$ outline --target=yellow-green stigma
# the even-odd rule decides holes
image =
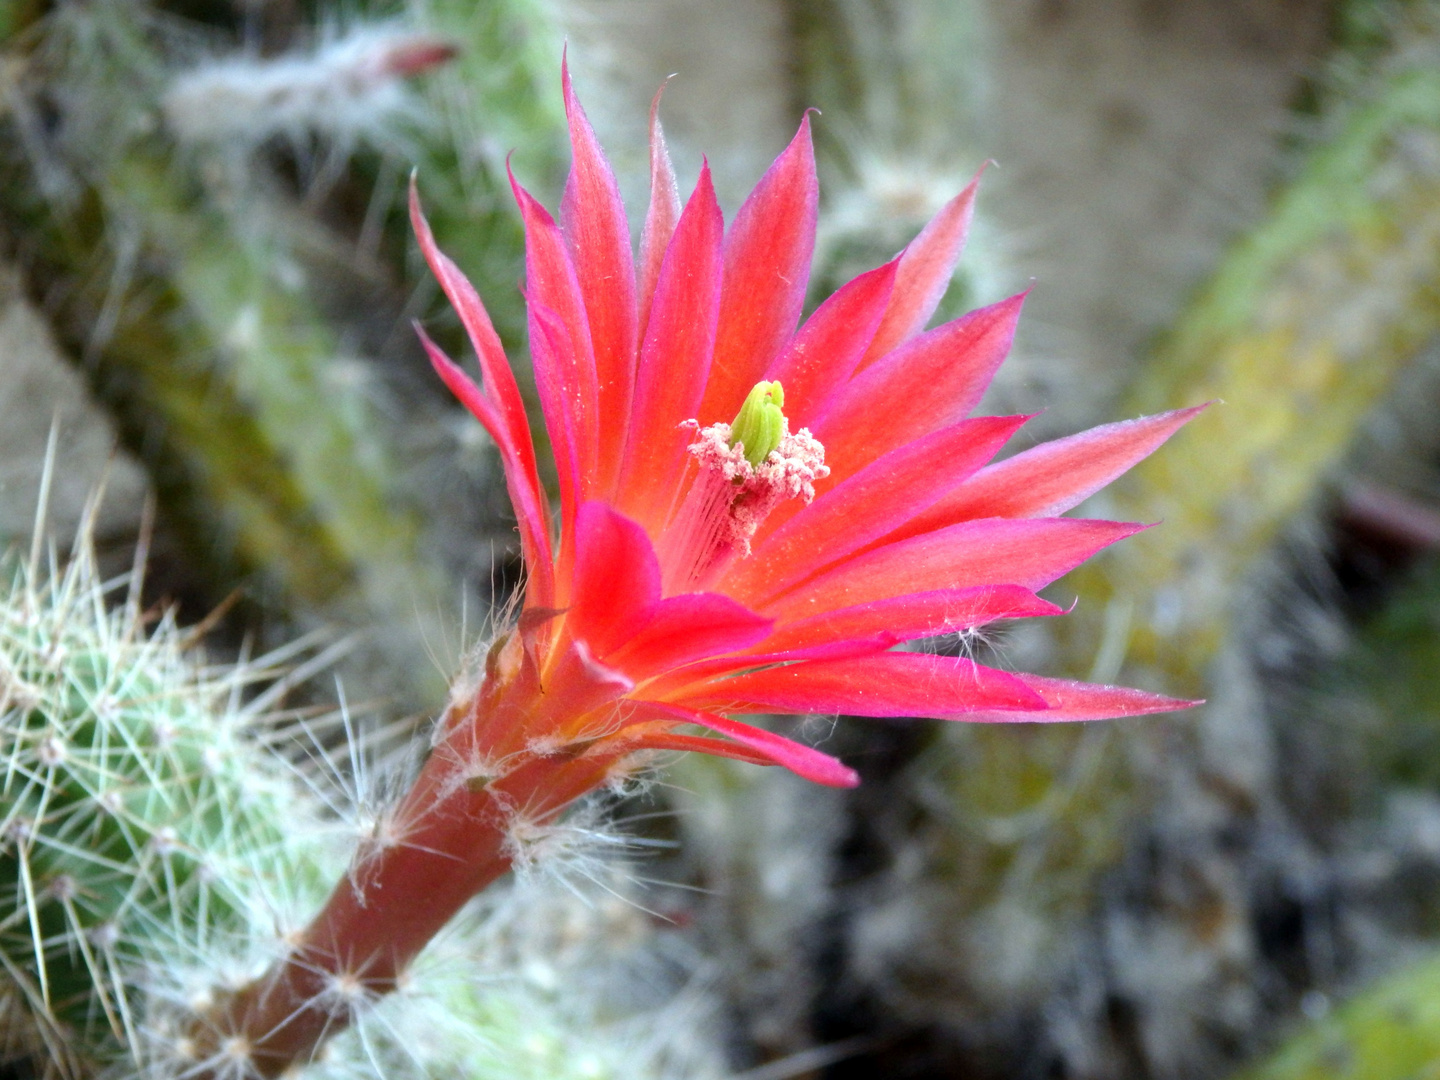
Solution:
[[[742,446],[745,459],[752,466],[759,466],[779,445],[784,434],[785,420],[782,410],[784,399],[783,389],[779,381],[760,381],[748,394],[731,426],[729,445],[734,448],[737,444]]]

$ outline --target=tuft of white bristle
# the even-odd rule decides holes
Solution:
[[[162,107],[168,129],[180,142],[195,145],[231,144],[249,148],[277,136],[299,140],[316,134],[347,142],[380,137],[396,120],[414,113],[404,80],[447,61],[455,55],[455,46],[436,36],[403,29],[367,26],[353,29],[313,49],[270,58],[238,56],[206,62],[174,78],[163,97]]]

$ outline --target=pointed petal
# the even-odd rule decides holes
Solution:
[[[514,445],[512,435],[499,410],[456,364],[451,361],[416,323],[415,328],[435,370],[451,391],[482,424],[495,441],[500,452],[508,491],[516,516],[521,539],[522,554],[529,577],[525,601],[527,607],[549,607],[554,601],[553,566],[549,538],[548,507],[540,484],[527,428],[523,449]]]
[[[894,291],[883,319],[859,367],[863,369],[924,329],[947,290],[964,244],[972,218],[980,176],[979,172],[969,185],[940,211],[902,253]]]
[[[837,661],[812,661],[765,669],[715,681],[693,692],[683,704],[727,711],[741,711],[957,718],[979,710],[996,711],[1019,709],[1037,711],[1047,707],[1043,698],[1014,675],[978,665],[968,659],[902,652]]]
[[[876,548],[758,608],[783,623],[829,611],[915,592],[1011,583],[1034,590],[1052,582],[1104,547],[1145,528],[1140,525],[1080,519],[1052,518],[1048,519],[988,519],[966,522]]]
[[[473,286],[454,263],[438,247],[420,205],[416,178],[412,174],[409,198],[410,220],[422,253],[460,319],[477,354],[485,387],[518,453],[534,468],[533,446],[526,412],[513,372],[487,312]]]
[[[754,613],[728,597],[715,593],[695,593],[666,598],[653,606],[644,625],[606,660],[639,680],[650,674],[661,674],[698,660],[747,648],[763,640],[773,625],[773,620]]]
[[[782,766],[804,778],[827,786],[854,787],[859,783],[858,775],[833,757],[789,739],[750,725],[726,719],[716,714],[670,706],[657,706],[654,710],[672,718],[669,723],[688,723],[707,728],[725,736],[725,740],[682,735],[667,731],[654,722],[637,725],[642,731],[626,728],[616,737],[633,739],[640,744],[657,749],[672,749],[701,752],[761,764]]]
[[[594,354],[584,300],[562,234],[546,210],[510,176],[511,185],[520,208],[526,231],[526,293],[529,304],[532,351],[537,333],[536,309],[548,310],[559,323],[564,334],[551,333],[550,370],[542,372],[540,359],[535,358],[537,388],[542,382],[550,391],[541,390],[541,404],[550,430],[562,414],[569,415],[569,439],[580,501],[588,497],[598,481],[599,417],[597,413],[598,389]],[[551,429],[552,444],[556,433]]]
[[[722,305],[710,381],[698,419],[705,424],[729,420],[795,329],[804,302],[814,244],[818,196],[818,183],[807,115],[795,137],[740,208],[725,243]]]
[[[576,376],[576,349],[567,327],[558,314],[531,296],[528,302],[532,367],[555,463],[560,500],[560,536],[558,582],[563,591],[568,581],[575,551],[573,538],[577,509],[584,496],[582,437],[580,433],[581,416],[587,408],[582,394],[575,389],[573,380]]]
[[[764,643],[767,651],[778,654],[823,643],[864,639],[878,633],[887,633],[896,642],[965,631],[1001,619],[1061,615],[1065,610],[1016,585],[988,585],[961,589],[944,589],[898,596],[827,612],[777,626]]]
[[[561,204],[561,223],[584,304],[593,349],[598,395],[596,406],[600,420],[612,423],[629,415],[636,357],[637,321],[635,277],[629,228],[614,174],[574,93],[567,64],[562,64],[562,82],[574,161]],[[623,432],[599,441],[597,492],[608,494],[618,470],[624,443]]]
[[[838,483],[880,454],[965,417],[976,407],[1010,347],[1024,297],[1024,293],[991,306],[980,309],[909,341],[854,377],[823,416],[812,424],[812,431],[826,447],[826,463],[831,467],[831,483]]]
[[[893,261],[848,282],[820,306],[763,375],[764,379],[781,381],[785,395],[785,412],[795,430],[810,423],[811,418],[822,414],[834,394],[850,378],[879,324],[893,288],[898,261]]]
[[[1034,517],[1058,515],[1074,507],[1150,454],[1207,405],[1102,426],[1037,446],[986,468],[942,498],[902,530],[900,535],[911,535],[967,519],[986,517]]]
[[[644,530],[603,503],[591,501],[580,506],[575,527],[576,554],[571,606],[566,618],[566,629],[577,639],[587,642],[592,656],[610,663],[609,657],[645,625],[660,594],[660,572],[653,548]]]
[[[678,186],[659,118],[659,107],[664,88],[663,84],[653,98],[650,115],[650,155],[651,201],[642,231],[639,273],[639,329],[642,336],[646,333],[652,300],[664,258],[681,213]]]
[[[1200,705],[1204,701],[1176,699],[1135,689],[1048,678],[1022,673],[1015,677],[1045,700],[1047,708],[1039,711],[1002,711],[974,713],[960,718],[972,722],[1039,722],[1099,720],[1180,710]]]
[[[691,722],[710,729],[768,757],[771,761],[788,769],[801,777],[827,786],[853,787],[859,784],[859,775],[831,756],[792,740],[760,728],[708,712],[685,710],[691,717]]]
[[[579,508],[575,537],[577,548],[573,587],[566,625],[574,640],[587,644],[590,656],[636,681],[711,656],[747,648],[764,638],[774,623],[725,596],[712,593],[685,594],[661,600],[659,567],[652,544],[642,527],[602,503],[591,501]]]
[[[695,436],[680,424],[697,416],[709,371],[719,308],[722,269],[721,250],[723,222],[706,164],[671,241],[659,276],[642,353],[621,483],[616,495],[619,507],[659,537],[686,466],[686,448]]]
[[[770,597],[892,533],[983,466],[1028,418],[1023,416],[978,418],[962,421],[890,451],[798,511],[754,547],[752,557],[739,561],[726,578],[722,589],[740,599]]]
[[[702,660],[676,669],[650,681],[643,687],[642,696],[648,700],[669,701],[687,699],[699,684],[715,685],[717,681],[736,673],[770,665],[793,663],[799,661],[842,661],[885,653],[901,640],[886,628],[864,636],[841,641],[830,641],[779,651],[743,652]]]
[[[771,756],[721,738],[682,734],[669,730],[668,722],[652,722],[628,727],[606,742],[614,744],[632,744],[635,750],[669,750],[700,753],[766,767],[777,764]]]

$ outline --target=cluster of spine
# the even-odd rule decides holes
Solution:
[[[67,567],[9,557],[0,570],[0,909],[0,1013],[4,1059],[28,1058],[47,1077],[256,1076],[242,1044],[201,1047],[194,1037],[214,997],[254,976],[313,912],[342,868],[365,815],[355,797],[356,770],[332,762],[364,757],[335,739],[352,731],[342,717],[300,720],[276,714],[278,658],[226,666],[207,665],[169,615],[147,620],[120,583],[100,583],[89,551],[81,549]],[[511,892],[466,916],[405,977],[399,992],[380,1005],[330,986],[325,1006],[357,1027],[331,1044],[311,1069],[316,1077],[457,1076],[507,1078],[713,1075],[718,1071],[692,1025],[699,997],[682,994],[668,1016],[603,1000],[607,966],[644,963],[645,918],[634,907],[582,903],[551,874],[531,873]],[[587,842],[559,860],[592,876],[615,875]]]
[[[327,831],[308,800],[296,796],[294,778],[258,739],[266,715],[243,703],[255,681],[274,676],[261,667],[206,668],[182,649],[184,635],[167,616],[147,628],[131,603],[114,612],[85,552],[62,572],[44,572],[33,563],[7,559],[0,582],[0,753],[5,763],[0,861],[4,995],[31,1052],[41,1051],[60,1075],[81,1075],[128,1055],[140,1066],[155,1038],[150,995],[181,990],[172,974],[206,960],[243,958],[260,926],[270,938],[300,911],[321,867],[315,855]]]

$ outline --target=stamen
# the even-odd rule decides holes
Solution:
[[[687,421],[698,430],[689,450],[699,467],[697,476],[659,546],[665,594],[703,590],[720,577],[733,562],[750,554],[750,539],[767,516],[784,500],[797,497],[809,502],[815,495],[814,482],[828,475],[823,446],[805,428],[792,434],[780,407],[784,395],[778,383],[760,383],[750,393],[734,425],[719,423],[701,429],[696,421]],[[760,461],[751,461],[751,448],[769,447]]]

